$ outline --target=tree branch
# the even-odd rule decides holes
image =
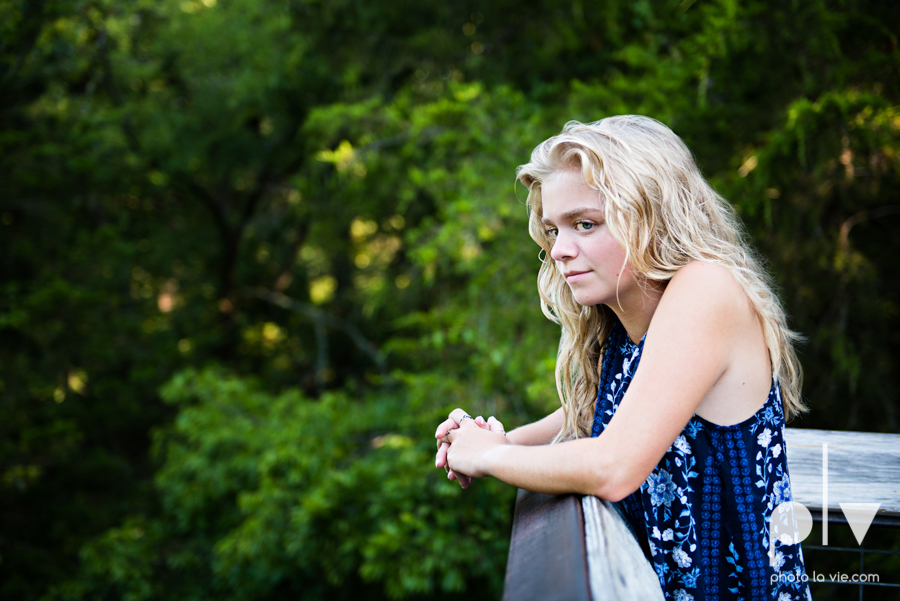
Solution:
[[[305,316],[313,320],[314,324],[326,325],[342,332],[349,336],[360,350],[372,359],[377,366],[382,376],[388,379],[387,362],[385,355],[363,335],[359,329],[352,325],[330,315],[313,305],[300,302],[280,293],[261,288],[256,288],[243,291],[241,296],[256,298]]]
[[[850,231],[854,226],[866,221],[900,213],[900,205],[889,205],[874,209],[860,212],[853,215],[847,219],[841,224],[839,238],[840,243],[842,250],[846,253],[849,249],[849,235]]]
[[[295,241],[291,246],[287,259],[272,288],[275,292],[282,293],[287,289],[292,280],[291,272],[296,264],[297,255],[300,249],[305,243],[309,230],[309,222],[304,222],[298,233]]]

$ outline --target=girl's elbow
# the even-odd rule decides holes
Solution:
[[[595,494],[597,497],[610,502],[620,502],[634,492],[638,488],[620,484],[606,484],[598,489]]]
[[[619,467],[608,470],[603,474],[598,474],[591,494],[605,500],[612,502],[619,502],[640,488],[646,478],[641,478],[632,470],[627,467]]]

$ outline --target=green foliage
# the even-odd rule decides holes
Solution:
[[[173,424],[157,432],[154,447],[161,466],[154,480],[161,506],[157,516],[132,518],[85,547],[80,554],[85,568],[81,580],[54,589],[49,599],[77,599],[96,596],[127,599],[206,599],[261,599],[315,590],[331,598],[400,598],[415,594],[451,594],[479,581],[484,598],[492,598],[499,592],[508,542],[510,489],[494,481],[477,482],[468,492],[451,485],[432,467],[434,444],[427,434],[448,408],[430,399],[420,399],[415,413],[408,412],[411,400],[397,393],[357,399],[345,393],[327,393],[317,400],[305,398],[293,390],[274,397],[247,381],[213,369],[181,372],[162,389],[163,399],[182,408]]]
[[[900,297],[896,279],[890,276],[890,259],[882,252],[896,242],[896,228],[881,224],[900,213],[900,207],[885,192],[900,184],[900,157],[895,153],[900,136],[900,111],[879,95],[850,89],[825,92],[813,102],[802,98],[788,106],[786,124],[757,147],[746,149],[741,169],[721,187],[735,189],[734,200],[749,221],[765,255],[771,260],[783,285],[787,289],[797,329],[809,337],[803,348],[807,382],[805,393],[815,411],[844,415],[852,426],[879,431],[885,419],[895,431],[898,417],[896,406],[897,382],[892,376],[892,353],[898,340],[891,334],[897,315],[896,299]],[[847,406],[846,395],[866,401]]]
[[[825,428],[897,431],[898,282],[895,273],[900,165],[900,52],[891,23],[900,22],[897,3],[852,0],[837,2],[547,1],[494,3],[204,0],[0,0],[0,437],[0,599],[436,597],[455,591],[496,598],[502,582],[512,491],[481,481],[464,494],[431,467],[431,433],[440,417],[456,405],[518,426],[557,406],[553,372],[558,331],[539,312],[535,284],[538,249],[527,236],[523,191],[514,187],[514,168],[568,119],[592,120],[619,113],[643,113],[661,119],[682,135],[717,188],[736,205],[781,287],[794,327],[809,338],[802,350],[811,413],[799,425]]]

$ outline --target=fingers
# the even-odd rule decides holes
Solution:
[[[457,425],[461,425],[463,419],[471,419],[471,416],[467,412],[460,408],[456,408],[450,413],[449,418],[454,421]]]
[[[450,439],[447,438],[449,431],[459,427],[464,419],[473,419],[480,427],[485,428],[487,423],[483,417],[473,418],[466,412],[462,409],[458,408],[451,412],[448,418],[437,427],[435,434],[435,438],[446,442]]]
[[[460,407],[451,412],[448,418],[437,427],[435,434],[437,450],[435,464],[437,468],[443,467],[447,473],[448,480],[457,481],[463,489],[468,488],[473,480],[467,476],[453,472],[449,467],[447,457],[451,440],[450,432],[459,428],[465,419],[471,419],[478,427],[488,430],[492,429],[489,421],[480,416],[473,418]]]
[[[435,438],[439,439],[444,438],[449,430],[456,428],[460,425],[451,418],[449,418],[437,426],[435,434]]]
[[[492,416],[488,418],[487,423],[488,429],[494,432],[500,432],[505,434],[505,429],[502,423],[494,417]]]
[[[474,478],[460,473],[454,472],[449,465],[449,454],[450,444],[446,444],[446,453],[444,463],[448,472],[448,478],[452,480],[457,480],[461,487],[464,489],[468,488],[474,480]],[[457,437],[461,429],[457,428],[450,431],[447,436],[451,443],[453,438]],[[485,427],[488,425],[484,422]]]
[[[452,481],[455,480],[459,483],[462,488],[464,489],[468,488],[473,480],[467,476],[453,472],[452,470],[448,470],[448,479]]]
[[[444,467],[447,463],[447,453],[449,449],[449,444],[445,442],[439,442],[438,450],[436,455],[435,466],[438,468]]]
[[[452,443],[455,437],[458,437],[461,430],[464,426],[461,424],[456,428],[450,429],[444,437],[439,440],[440,443]],[[479,428],[490,431],[491,429],[490,425],[480,415],[476,418],[471,418],[471,421]],[[501,429],[500,431],[503,432],[501,422],[495,420]]]

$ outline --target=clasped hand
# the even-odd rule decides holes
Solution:
[[[473,418],[460,408],[451,412],[448,418],[438,426],[435,435],[437,442],[436,467],[445,469],[450,480],[457,480],[463,489],[467,488],[473,479],[486,476],[484,461],[486,453],[497,446],[508,444],[502,423],[492,416],[485,421],[481,416]]]

